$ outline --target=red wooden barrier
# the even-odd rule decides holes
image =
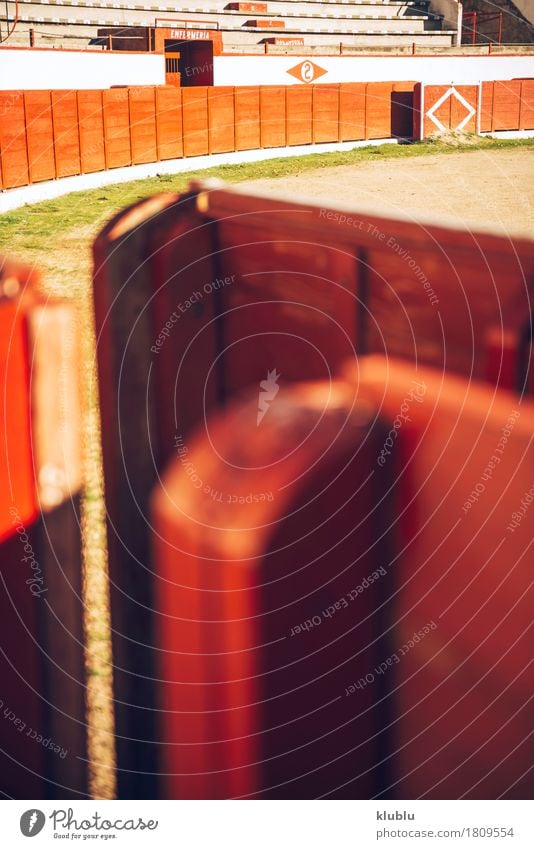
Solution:
[[[369,798],[381,788],[375,739],[382,729],[369,691],[356,698],[345,697],[345,686],[374,667],[381,656],[379,618],[367,615],[380,607],[382,588],[377,580],[363,597],[341,608],[338,599],[345,598],[387,560],[386,540],[377,541],[375,506],[378,494],[368,472],[388,432],[369,406],[359,407],[351,395],[327,384],[309,384],[280,394],[258,428],[258,391],[220,417],[211,419],[191,441],[183,440],[154,500],[155,596],[158,677],[169,683],[160,688],[163,795],[167,798],[223,798],[249,796],[276,798],[314,798],[330,794],[347,798]],[[384,498],[378,525],[387,529],[388,503]]]
[[[155,88],[156,105],[157,157],[162,160],[182,157],[184,155],[183,140],[182,109],[182,103],[181,90],[173,87],[162,87]]]
[[[313,140],[312,105],[313,90],[309,87],[305,86],[289,86],[286,91],[286,144],[293,145],[311,144]]]
[[[53,180],[56,175],[56,165],[54,157],[54,134],[52,122],[52,112],[51,95],[49,91],[24,91],[24,109],[26,121],[26,143],[28,147],[28,160],[30,171],[30,182],[36,183],[42,180]]]
[[[235,103],[235,134],[236,150],[243,150],[260,148],[261,144],[260,131],[260,87],[235,87],[234,91]]]
[[[314,143],[336,142],[340,140],[340,85],[323,85],[313,87],[313,125],[312,130]]]
[[[285,146],[287,144],[286,131],[286,88],[281,86],[260,86],[260,116],[261,138],[261,147],[264,148]]]
[[[516,509],[532,491],[531,464],[534,405],[486,386],[386,358],[364,357],[346,367],[347,382],[299,385],[272,398],[260,427],[257,394],[201,425],[195,436],[175,443],[177,456],[156,489],[153,505],[160,691],[163,793],[168,798],[221,798],[244,796],[295,798],[380,796],[398,798],[529,798],[529,678],[532,587],[528,565],[532,534]]]
[[[87,792],[84,702],[85,698],[78,493],[80,486],[80,417],[77,378],[76,330],[71,306],[46,301],[38,295],[36,274],[4,260],[0,267],[0,368],[3,428],[0,453],[0,661],[2,683],[0,725],[0,761],[3,793],[16,798],[47,798],[81,797]]]
[[[151,87],[137,87],[128,89],[129,99],[129,118],[131,138],[131,146],[132,164],[136,164],[156,161],[158,157],[156,127],[156,111],[155,89]]]
[[[80,144],[80,150],[82,173],[87,173],[106,169],[106,156],[105,152],[102,95],[101,91],[88,91],[78,91],[77,95],[78,105]]]
[[[209,154],[208,94],[208,87],[199,87],[183,88],[182,93],[183,127],[184,139],[184,156],[193,156]]]
[[[106,168],[111,168],[125,166],[132,164],[132,158],[130,136],[130,120],[128,100],[128,88],[124,88],[104,90],[102,94],[103,102],[104,146],[106,161]]]
[[[71,176],[81,173],[80,144],[80,136],[77,95],[75,91],[59,91],[51,91],[52,112],[54,139],[54,151],[57,177]]]
[[[481,131],[534,128],[534,88],[531,80],[518,81],[482,83],[480,104],[478,86],[422,86],[413,82],[291,86],[221,87],[125,87],[102,91],[58,92],[5,92],[0,94],[0,186],[6,188],[25,185],[29,182],[166,159],[252,149],[367,139],[423,137],[439,130],[460,128],[476,133],[479,119]],[[421,105],[425,114],[421,125]]]
[[[415,86],[414,103],[414,127],[413,134],[414,138],[422,139],[434,134],[450,130],[477,133],[480,108],[480,87],[476,85],[424,85],[419,83]]]
[[[381,353],[520,391],[526,383],[529,351],[525,341],[534,277],[533,243],[360,214],[248,195],[240,190],[194,184],[186,196],[164,195],[144,201],[114,218],[95,245],[95,295],[112,591],[121,795],[136,796],[155,792],[147,762],[156,770],[157,728],[153,690],[139,682],[153,679],[153,585],[147,516],[149,492],[175,449],[175,438],[187,439],[192,429],[233,393],[259,384],[282,360],[284,382],[312,379],[330,380],[338,365],[355,354]],[[510,366],[509,345],[516,351]],[[148,650],[139,648],[140,635]]]
[[[208,89],[209,153],[221,153],[236,150],[235,132],[234,87],[212,87]]]
[[[365,130],[365,117],[366,83],[355,83],[340,86],[340,129],[341,133],[340,138],[341,141],[357,140],[362,140],[366,137]]]

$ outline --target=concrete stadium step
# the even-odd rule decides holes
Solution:
[[[379,49],[411,48],[413,44],[423,47],[440,49],[452,46],[452,41],[455,31],[439,31],[418,33],[370,33],[346,35],[331,33],[303,33],[304,44],[301,48],[268,47],[268,53],[289,53],[305,51],[319,55],[323,50],[334,55],[339,54],[340,45],[343,45],[343,53],[368,47]],[[43,17],[38,21],[21,21],[7,43],[11,46],[29,46],[29,30],[34,29],[36,46],[60,46],[61,42],[66,41],[61,46],[72,49],[103,49],[101,41],[96,41],[98,27],[115,26],[112,21],[99,21],[98,25],[79,23],[60,23]],[[223,51],[234,54],[250,53],[262,55],[267,51],[263,41],[268,35],[261,33],[223,31]]]

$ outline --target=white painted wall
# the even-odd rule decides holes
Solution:
[[[534,54],[529,55],[495,56],[357,56],[219,56],[214,57],[214,85],[259,85],[274,84],[281,85],[304,84],[287,72],[304,62],[310,62],[327,72],[316,80],[318,84],[325,83],[389,81],[419,81],[427,84],[474,83],[481,81],[502,80],[515,78],[534,77]]]
[[[165,83],[165,68],[163,55],[145,53],[112,53],[104,51],[77,51],[53,49],[41,49],[7,48],[0,48],[0,90],[23,89],[104,89],[116,85],[159,85]]]

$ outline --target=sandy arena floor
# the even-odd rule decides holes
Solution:
[[[534,156],[532,150],[495,150],[491,151],[470,151],[396,160],[380,160],[380,153],[375,161],[353,166],[342,166],[311,171],[289,178],[260,179],[240,184],[240,188],[286,194],[294,198],[298,195],[327,202],[334,207],[339,203],[350,204],[354,209],[363,208],[387,216],[403,212],[417,220],[438,216],[443,223],[476,229],[489,227],[499,233],[534,237]]]

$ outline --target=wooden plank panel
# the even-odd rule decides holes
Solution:
[[[164,795],[169,798],[234,798],[244,795],[260,798],[368,798],[380,789],[380,769],[372,705],[377,697],[371,688],[349,697],[345,688],[388,656],[381,643],[381,618],[376,615],[386,583],[376,579],[355,602],[333,607],[373,572],[375,556],[381,565],[387,549],[375,525],[377,494],[371,470],[388,431],[370,408],[360,410],[351,397],[338,394],[335,383],[297,385],[283,387],[258,427],[257,389],[248,401],[238,403],[197,431],[186,456],[206,486],[195,490],[180,458],[175,458],[153,500],[157,629],[162,737],[172,745],[161,746]],[[380,508],[380,529],[387,528],[389,501],[385,497]]]
[[[260,86],[260,93],[261,148],[278,147],[286,146],[286,104],[285,87],[281,86]]]
[[[408,139],[413,138],[413,124],[414,120],[413,111],[415,82],[407,82],[394,83],[391,99],[392,108],[391,117],[391,134],[393,138]]]
[[[129,99],[127,88],[103,90],[103,113],[106,168],[126,166],[132,164],[130,132],[130,120],[128,104]]]
[[[24,97],[29,169],[31,182],[53,179],[56,175],[55,168],[53,128],[50,91],[25,91]]]
[[[87,173],[106,169],[104,141],[103,106],[102,101],[102,90],[82,90],[77,92],[80,140],[80,150],[82,173]]]
[[[495,81],[494,86],[493,111],[493,128],[495,131],[504,130],[518,130],[520,121],[520,102],[521,80],[508,80],[506,81]]]
[[[8,188],[26,185],[30,182],[28,163],[26,132],[23,91],[1,91],[0,96],[0,154],[2,162],[2,178],[4,187]]]
[[[234,88],[230,87],[217,86],[208,88],[208,111],[209,133],[209,153],[221,153],[235,150],[235,133]]]
[[[340,141],[364,140],[365,136],[365,83],[354,83],[352,84],[341,84],[340,89]]]
[[[184,156],[193,156],[209,154],[208,96],[208,87],[202,86],[182,88],[183,131],[184,147]]]
[[[521,81],[521,102],[520,125],[520,129],[525,130],[530,130],[534,129],[534,79],[525,79]]]
[[[260,122],[260,88],[256,86],[252,87],[236,86],[234,90],[235,94],[235,142],[236,150],[259,149],[261,145]]]
[[[391,95],[393,88],[393,83],[386,82],[384,83],[368,83],[366,87],[365,139],[373,139],[390,138],[392,133],[391,130]]]
[[[109,566],[111,583],[118,773],[120,798],[157,798],[157,759],[160,749],[160,717],[154,698],[153,603],[153,574],[151,568],[139,571],[138,563],[151,564],[149,529],[141,517],[148,514],[148,498],[159,471],[175,451],[177,432],[185,437],[210,406],[220,387],[211,387],[208,377],[216,355],[215,317],[218,301],[211,229],[196,209],[196,197],[183,198],[166,194],[147,199],[120,213],[110,222],[95,243],[95,315],[98,338],[99,381],[108,525]],[[139,392],[146,398],[146,404],[138,405]],[[218,377],[217,369],[211,369],[211,377]]]
[[[312,106],[313,90],[311,86],[290,86],[286,88],[286,109],[287,145],[302,145],[311,144],[313,140],[312,129]]]
[[[483,81],[481,87],[480,120],[480,132],[491,132],[493,128],[493,104],[494,82],[490,81]]]
[[[340,99],[340,85],[312,85],[313,101],[313,140],[315,143],[330,142],[337,142],[340,138],[340,125],[339,121]]]
[[[78,381],[80,364],[77,354],[73,307],[40,298],[36,273],[4,260],[0,266],[0,380],[4,388],[0,401],[3,437],[0,443],[0,665],[3,716],[0,725],[0,790],[15,798],[26,798],[30,790],[35,798],[58,798],[67,791],[75,797],[87,794],[85,722],[85,680],[83,650],[83,617],[79,501],[81,428]]]
[[[153,162],[157,160],[156,120],[155,115],[155,88],[150,86],[130,87],[129,92],[129,110],[132,158],[132,164]]]
[[[164,160],[183,157],[182,98],[181,89],[173,86],[163,86],[155,88],[156,104],[156,115],[157,147],[158,159]]]
[[[78,120],[78,108],[76,91],[65,90],[51,91],[52,113],[54,137],[54,146],[56,166],[56,173],[58,177],[64,177],[81,173],[80,142]]]

